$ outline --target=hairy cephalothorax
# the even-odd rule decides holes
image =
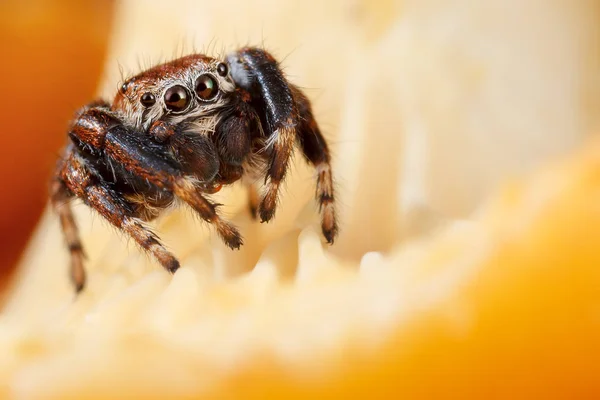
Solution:
[[[83,251],[69,201],[78,197],[156,258],[172,274],[179,268],[179,261],[162,246],[158,238],[143,224],[156,217],[177,198],[186,203],[215,228],[222,240],[233,249],[241,247],[242,239],[237,229],[218,215],[216,208],[204,195],[217,192],[223,186],[243,178],[250,191],[250,211],[264,222],[271,220],[275,212],[280,185],[285,176],[294,145],[298,144],[306,158],[317,170],[316,196],[320,206],[323,234],[329,243],[333,243],[337,230],[333,198],[333,188],[328,147],[313,116],[309,101],[299,89],[286,80],[275,59],[266,51],[256,48],[242,48],[222,61],[203,55],[191,55],[154,67],[128,80],[121,86],[112,103],[96,102],[82,108],[73,122],[68,134],[70,141],[58,166],[51,188],[51,201],[58,215],[71,255],[71,275],[78,292],[84,287]],[[264,174],[264,192],[260,198],[253,183],[260,173]]]

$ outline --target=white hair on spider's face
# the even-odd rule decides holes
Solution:
[[[205,117],[197,117],[190,122],[186,127],[185,132],[201,134],[210,134],[215,132],[217,125],[221,119],[220,115],[216,112]]]
[[[204,128],[215,124],[219,121],[214,117],[218,110],[227,107],[230,102],[230,94],[234,92],[236,87],[231,75],[223,72],[223,63],[215,59],[201,55],[190,55],[155,67],[141,73],[125,82],[117,94],[111,108],[125,123],[133,128],[141,130],[148,130],[153,123],[159,120],[165,120],[173,124],[178,124],[185,121],[193,122],[208,117],[212,119],[210,123],[200,123]]]

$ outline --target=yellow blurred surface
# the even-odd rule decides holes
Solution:
[[[390,257],[395,268],[410,268],[425,275],[413,281],[412,291],[422,292],[423,303],[411,302],[397,310],[398,315],[408,311],[410,315],[384,334],[385,338],[378,347],[365,349],[352,340],[343,351],[315,353],[309,363],[321,372],[305,380],[292,373],[281,361],[256,357],[250,365],[227,380],[211,395],[229,398],[509,398],[595,398],[600,395],[597,364],[600,359],[600,268],[600,142],[595,142],[588,149],[578,153],[562,164],[547,167],[532,179],[504,188],[487,207],[481,218],[466,230],[451,228],[434,239],[420,244],[423,257],[409,266],[401,264],[402,252]],[[441,289],[446,285],[451,285],[450,291],[432,304],[427,303],[427,292]],[[376,274],[392,279],[398,272],[380,260]],[[471,263],[472,273],[462,279],[448,280],[466,265]],[[339,313],[353,313],[341,305]],[[326,319],[314,323],[328,324]],[[383,295],[374,291],[374,297]]]
[[[407,245],[387,255],[368,254],[355,271],[323,252],[317,234],[311,228],[291,235],[292,246],[298,245],[299,261],[293,285],[279,280],[273,250],[281,250],[281,241],[265,253],[251,274],[223,281],[208,279],[194,262],[189,261],[170,283],[166,274],[154,272],[125,290],[123,278],[92,276],[97,281],[75,302],[68,301],[40,320],[28,321],[42,304],[28,293],[19,293],[3,318],[0,348],[5,356],[0,364],[0,387],[7,393],[32,398],[109,398],[113,397],[188,398],[203,395],[212,398],[592,398],[600,394],[596,365],[600,355],[600,295],[600,251],[600,142],[563,163],[549,167],[524,182],[508,186],[498,194],[476,221],[452,224],[426,240]],[[33,275],[21,290],[40,288]]]

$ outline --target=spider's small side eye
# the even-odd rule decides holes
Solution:
[[[218,85],[216,81],[212,76],[208,75],[201,75],[196,82],[195,90],[198,97],[203,100],[210,100],[216,96],[218,92]]]
[[[190,97],[187,91],[182,85],[177,85],[170,88],[165,92],[164,99],[165,104],[168,109],[175,112],[183,111],[188,105],[190,100]]]
[[[146,92],[141,96],[140,101],[143,106],[147,108],[150,107],[155,104],[156,100],[154,95],[152,93]]]
[[[219,63],[217,66],[217,72],[220,76],[225,77],[227,76],[228,72],[228,68],[226,64],[224,63]]]
[[[128,86],[128,83],[126,82],[124,83],[123,83],[120,89],[121,93],[125,94],[127,90]]]

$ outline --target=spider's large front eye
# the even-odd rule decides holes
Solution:
[[[177,85],[170,88],[165,92],[164,99],[165,104],[168,109],[176,112],[181,111],[185,109],[189,103],[190,99],[189,95],[187,91],[182,85]]]
[[[210,100],[216,96],[218,92],[218,85],[215,79],[210,75],[201,75],[196,82],[195,90],[198,97],[203,100]]]

